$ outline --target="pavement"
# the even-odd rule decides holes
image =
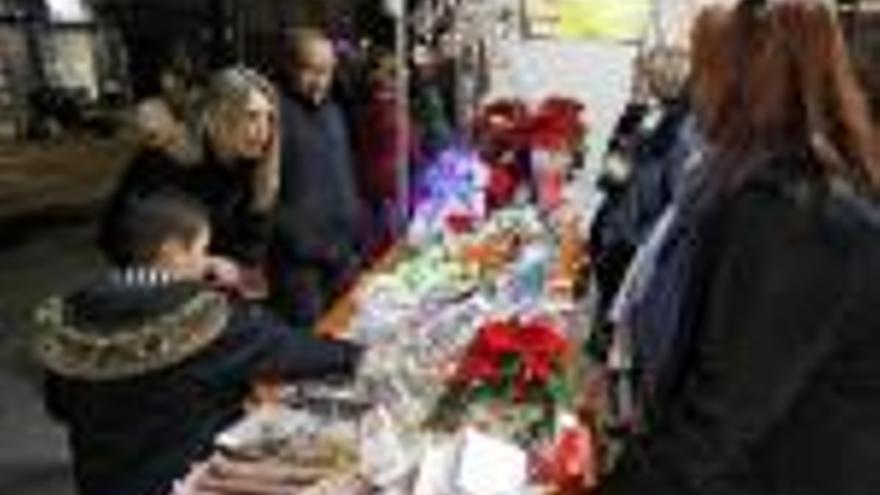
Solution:
[[[51,421],[43,409],[40,391],[40,374],[28,351],[29,320],[35,305],[49,295],[66,292],[93,275],[100,267],[100,257],[94,247],[94,221],[104,198],[130,155],[131,145],[122,140],[100,140],[80,136],[51,142],[29,143],[0,142],[0,495],[74,495],[70,469],[70,462],[64,431]]]

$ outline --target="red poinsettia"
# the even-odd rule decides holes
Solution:
[[[456,381],[464,385],[471,385],[484,382],[495,384],[502,378],[501,366],[504,356],[516,353],[518,348],[515,336],[515,328],[506,322],[497,321],[488,323],[480,328],[479,332],[461,361],[456,377]]]
[[[568,342],[555,327],[543,322],[536,321],[524,325],[520,328],[518,337],[523,363],[520,378],[525,384],[538,383],[547,383],[555,369],[555,365],[559,362],[568,350]]]
[[[514,353],[518,351],[520,347],[517,334],[518,330],[514,322],[499,321],[495,321],[488,323],[481,328],[480,333],[476,342],[476,352],[489,355],[496,358],[499,358],[509,353]]]
[[[528,110],[526,105],[522,100],[509,98],[511,99],[498,99],[484,106],[477,115],[474,124],[474,132],[478,139],[492,148],[499,147],[507,149],[517,149],[527,144],[525,133],[528,119]]]
[[[455,212],[447,215],[444,220],[446,228],[451,232],[457,234],[461,234],[469,232],[475,228],[476,220],[473,215],[467,213]]]
[[[515,321],[493,321],[485,324],[480,330],[460,362],[459,368],[454,380],[459,386],[470,387],[487,385],[497,386],[505,382],[513,386],[514,395],[512,399],[519,401],[526,399],[530,389],[547,387],[552,379],[560,370],[562,361],[568,350],[568,342],[559,330],[547,322],[537,321],[522,323]]]
[[[577,147],[586,133],[586,127],[583,123],[582,118],[584,107],[581,103],[574,99],[555,96],[547,99],[541,103],[528,124],[528,132],[532,146],[541,149],[560,151],[567,151]]]
[[[491,154],[499,148],[506,150],[524,149],[530,147],[550,150],[567,151],[577,147],[588,129],[583,122],[584,105],[576,99],[559,96],[551,96],[540,103],[535,111],[530,112],[523,100],[513,99],[498,99],[482,107],[474,123],[475,134]]]
[[[504,164],[491,164],[490,167],[489,183],[486,189],[486,197],[487,205],[492,209],[500,208],[512,201],[515,196],[520,180],[514,170],[513,166],[509,166]]]

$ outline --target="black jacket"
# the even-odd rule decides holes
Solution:
[[[351,344],[313,340],[283,325],[260,309],[233,305],[221,296],[193,284],[145,282],[143,277],[133,283],[115,276],[64,300],[56,300],[43,308],[36,353],[47,370],[45,392],[48,411],[68,428],[76,479],[80,495],[165,495],[172,481],[185,475],[190,464],[209,454],[215,435],[242,415],[241,407],[253,379],[258,373],[273,372],[289,378],[311,378],[352,374],[360,351]]]
[[[189,171],[187,183],[187,192],[205,206],[209,214],[212,228],[211,253],[227,256],[245,265],[256,266],[262,265],[266,258],[271,237],[272,215],[268,212],[256,212],[253,208],[253,184],[254,163],[246,162],[223,164],[209,156],[205,162]]]
[[[184,165],[160,150],[144,149],[136,155],[121,177],[105,208],[99,229],[99,244],[108,259],[121,266],[129,262],[124,253],[115,249],[117,237],[124,235],[122,227],[127,209],[133,202],[153,194],[170,191],[188,196],[196,200],[204,206],[209,216],[212,229],[211,253],[226,256],[246,265],[260,265],[265,258],[271,232],[271,219],[269,215],[254,212],[251,208],[252,198],[251,177],[254,167],[248,163],[221,164],[210,154],[198,165]]]
[[[332,102],[326,102],[318,106],[312,105],[295,96],[284,95],[281,100],[281,187],[277,221],[279,252],[291,260],[310,262],[314,260],[349,263],[348,259],[356,256],[363,236],[362,222],[365,212],[357,189],[356,170],[352,155],[352,141],[342,111]]]
[[[775,163],[700,216],[696,226],[696,243],[691,246],[693,258],[683,293],[685,317],[654,320],[677,322],[680,328],[672,329],[674,351],[656,377],[649,432],[629,445],[623,459],[601,492],[606,495],[807,495],[818,494],[865,495],[880,493],[880,386],[880,224],[875,207],[852,193],[843,192],[799,171],[805,168],[797,159]]]

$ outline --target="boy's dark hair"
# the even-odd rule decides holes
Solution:
[[[119,227],[119,233],[113,241],[116,245],[110,246],[119,262],[130,264],[149,264],[155,260],[163,244],[169,240],[176,239],[188,243],[194,241],[201,230],[209,227],[209,218],[205,210],[197,201],[179,193],[166,191],[135,199],[127,206]]]

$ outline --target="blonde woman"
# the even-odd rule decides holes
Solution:
[[[225,255],[247,264],[257,264],[262,262],[267,241],[269,216],[275,205],[279,180],[279,162],[276,96],[272,85],[256,72],[246,68],[232,68],[217,72],[206,91],[203,115],[203,133],[205,144],[205,155],[200,166],[193,169],[189,192],[198,198],[209,210],[217,237],[212,247],[215,253]]]
[[[240,266],[255,268],[262,266],[270,231],[270,216],[277,196],[279,154],[278,150],[276,96],[272,85],[256,72],[244,67],[234,67],[221,70],[213,75],[205,89],[196,136],[200,151],[197,163],[191,164],[162,149],[147,148],[137,155],[124,174],[110,201],[101,226],[101,245],[111,262],[118,265],[130,262],[110,247],[119,245],[113,239],[126,234],[120,231],[125,213],[132,203],[161,191],[176,190],[197,199],[208,211],[214,233],[210,251],[215,255],[215,275],[224,283],[237,284],[241,278]]]

